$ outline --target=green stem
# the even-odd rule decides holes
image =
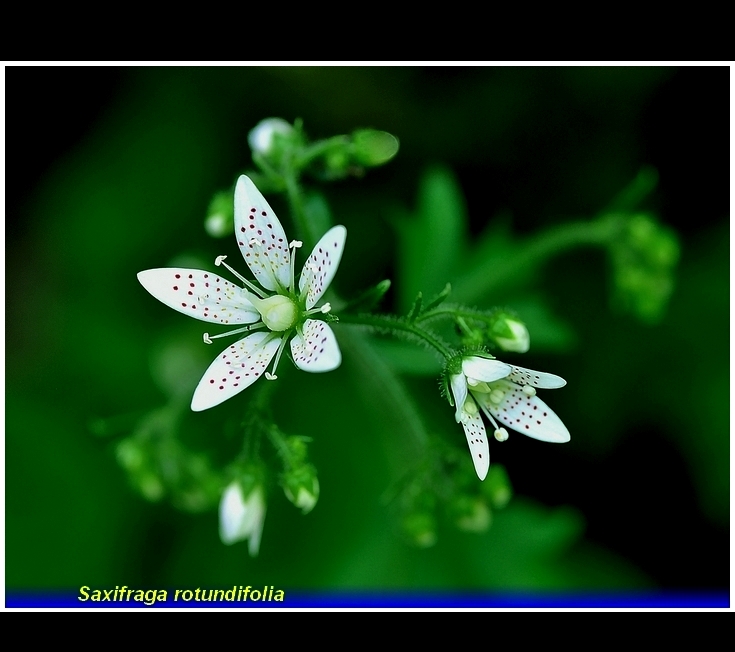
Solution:
[[[293,166],[284,173],[287,196],[290,206],[293,219],[295,225],[299,236],[304,242],[307,251],[311,251],[317,240],[310,226],[304,206],[301,189],[298,180],[298,172]]]
[[[412,324],[397,318],[389,317],[373,314],[360,314],[356,315],[348,314],[339,316],[340,323],[362,325],[372,327],[390,333],[394,335],[399,332],[409,333],[415,337],[421,339],[435,349],[445,359],[451,358],[455,352],[439,338],[431,332],[415,324]]]
[[[501,260],[491,270],[484,266],[480,266],[462,277],[453,287],[453,295],[463,302],[478,301],[483,297],[498,291],[504,286],[536,269],[548,259],[566,250],[581,246],[593,246],[605,245],[613,239],[619,228],[618,216],[610,214],[591,221],[573,222],[554,227],[516,246],[515,252]]]
[[[347,136],[336,136],[320,141],[306,148],[295,162],[299,169],[303,169],[307,165],[313,160],[326,153],[336,146],[343,146],[349,144],[350,140]]]

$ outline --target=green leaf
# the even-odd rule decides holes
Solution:
[[[453,276],[465,249],[467,216],[462,192],[452,172],[444,167],[434,167],[427,170],[420,183],[416,213],[395,220],[398,237],[398,297],[401,310],[409,310],[418,291],[432,295],[445,285]]]

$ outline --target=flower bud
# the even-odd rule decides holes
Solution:
[[[261,484],[253,485],[246,496],[240,480],[235,480],[229,484],[222,494],[219,511],[220,517],[220,537],[223,543],[230,545],[238,541],[245,540],[249,541],[248,549],[251,556],[257,556],[266,512],[265,494]]]
[[[452,509],[455,514],[455,523],[459,529],[468,532],[483,532],[490,528],[492,520],[492,515],[490,510],[482,498],[474,496],[470,496],[460,495],[453,502]]]
[[[354,148],[354,155],[357,163],[367,166],[376,166],[381,165],[387,162],[397,154],[399,147],[399,142],[397,138],[388,132],[370,129],[361,129],[352,133],[352,140]]]
[[[248,134],[248,142],[253,152],[268,156],[274,153],[278,136],[289,137],[296,133],[293,126],[281,118],[267,118],[258,123]]]
[[[436,522],[435,518],[431,512],[423,510],[417,510],[409,513],[404,516],[401,524],[401,528],[404,534],[412,544],[420,548],[428,548],[434,546],[437,540],[436,527]]]
[[[492,464],[485,480],[482,485],[481,490],[492,506],[497,509],[505,507],[511,499],[513,491],[505,468],[499,464]]]
[[[234,218],[233,195],[231,191],[228,192],[220,192],[216,194],[210,203],[204,225],[206,232],[212,237],[224,237],[232,234],[234,230]]]
[[[490,328],[490,335],[499,347],[504,350],[513,352],[524,353],[529,350],[530,342],[530,337],[527,328],[521,321],[516,318],[506,314],[500,314]]]
[[[287,478],[284,483],[284,492],[289,501],[293,503],[297,508],[301,509],[303,514],[309,513],[315,506],[318,500],[319,494],[319,485],[317,477],[314,473],[310,478],[302,478],[301,480]]]

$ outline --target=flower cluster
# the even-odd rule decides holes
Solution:
[[[569,432],[557,415],[542,401],[536,396],[536,388],[551,389],[563,387],[566,383],[561,377],[552,374],[530,370],[478,355],[466,355],[461,358],[456,368],[447,374],[455,406],[455,420],[463,425],[477,475],[483,481],[489,469],[489,449],[485,426],[479,411],[484,413],[495,428],[494,435],[499,442],[508,439],[508,431],[497,422],[533,438],[547,442],[562,443],[570,440]]]
[[[305,264],[296,287],[295,272],[295,251],[303,243],[288,240],[281,224],[263,196],[247,176],[241,175],[236,184],[234,214],[237,243],[247,265],[257,281],[257,285],[241,276],[225,262],[225,256],[218,257],[214,264],[224,266],[244,284],[242,288],[213,273],[195,269],[165,268],[146,270],[138,274],[139,281],[154,297],[171,308],[205,322],[239,326],[235,330],[212,336],[204,332],[204,341],[210,345],[215,338],[242,333],[249,334],[223,350],[207,370],[195,390],[191,405],[191,410],[200,411],[216,406],[250,386],[262,375],[271,380],[277,379],[276,369],[287,342],[296,366],[304,371],[325,372],[337,368],[341,362],[340,349],[330,326],[318,317],[330,311],[330,304],[315,307],[333,279],[340,261],[346,237],[344,226],[334,226],[318,242]],[[265,371],[275,357],[272,370]]]

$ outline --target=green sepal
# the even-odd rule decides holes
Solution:
[[[412,306],[407,316],[408,323],[413,323],[421,312],[422,302],[422,294],[423,293],[419,292],[416,297]]]
[[[424,314],[433,309],[437,307],[447,299],[451,292],[451,284],[447,283],[442,291],[437,294],[426,306],[423,311]]]
[[[376,306],[387,292],[391,286],[391,280],[386,279],[365,291],[355,299],[349,302],[342,310],[342,312],[367,312]]]

